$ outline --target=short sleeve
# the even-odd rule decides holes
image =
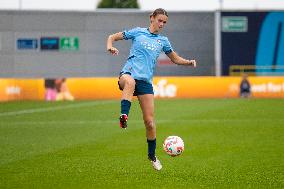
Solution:
[[[133,39],[136,35],[140,29],[141,28],[138,27],[128,30],[123,31],[123,39],[128,40],[129,39]]]
[[[164,42],[163,48],[163,52],[164,50],[165,54],[168,54],[172,52],[173,50],[173,49],[167,37]]]

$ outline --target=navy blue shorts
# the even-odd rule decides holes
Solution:
[[[135,88],[133,96],[135,96],[147,94],[154,94],[153,88],[152,84],[149,83],[143,80],[139,80],[135,79],[136,85],[135,83]],[[131,73],[127,72],[125,73],[120,73],[120,78],[123,74],[127,74],[131,75]],[[119,89],[122,90],[123,90],[120,85],[118,80]]]

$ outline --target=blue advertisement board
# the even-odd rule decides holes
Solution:
[[[40,40],[40,49],[43,50],[59,50],[59,37],[41,37]]]
[[[17,49],[20,50],[26,50],[37,49],[38,47],[38,41],[37,39],[29,38],[21,38],[17,39]]]
[[[234,65],[236,66],[251,65],[250,69],[257,75],[284,75],[284,69],[282,69],[284,65],[284,12],[221,12],[222,23],[221,26],[222,64],[222,75],[230,75],[230,67]]]

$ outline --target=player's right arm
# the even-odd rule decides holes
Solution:
[[[118,55],[119,51],[114,47],[113,46],[113,42],[116,41],[125,39],[123,37],[123,32],[119,32],[108,36],[107,43],[107,51],[108,51],[113,55]]]

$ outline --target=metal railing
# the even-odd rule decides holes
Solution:
[[[284,74],[284,66],[275,66],[277,65],[271,66],[264,66],[246,65],[231,65],[229,68],[229,75],[232,76],[239,76],[245,73],[246,74],[250,76],[283,76]]]

